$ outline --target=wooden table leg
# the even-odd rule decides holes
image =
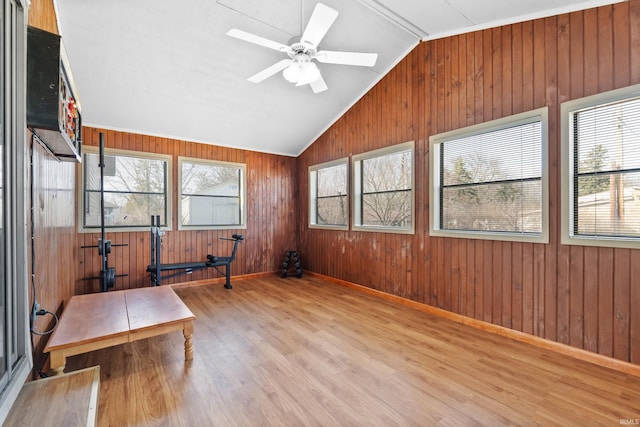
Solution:
[[[193,359],[193,346],[192,342],[193,326],[193,321],[189,321],[184,323],[183,333],[185,340],[185,361],[189,361]]]
[[[63,351],[52,351],[50,354],[50,365],[54,376],[63,374],[66,362],[66,358]]]

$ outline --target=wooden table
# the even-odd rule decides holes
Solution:
[[[61,317],[58,325],[43,352],[50,352],[50,365],[57,375],[64,371],[66,357],[84,353],[175,331],[182,330],[185,340],[185,360],[191,360],[193,356],[192,340],[194,315],[170,287],[162,286],[74,296],[70,300]]]
[[[63,375],[27,382],[23,386],[3,425],[15,427],[20,426],[96,426],[100,373],[99,365]]]

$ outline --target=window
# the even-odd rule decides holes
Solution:
[[[179,228],[191,229],[198,228],[204,229],[219,228],[245,228],[245,207],[244,203],[246,196],[245,184],[246,166],[243,164],[186,158],[179,158],[180,186],[180,219]]]
[[[544,108],[437,135],[430,137],[430,235],[440,236],[548,243],[547,148],[547,109]]]
[[[107,229],[123,231],[147,230],[150,225],[152,215],[159,215],[162,226],[167,227],[171,226],[170,211],[169,183],[171,158],[167,156],[129,151],[105,149],[104,162],[104,222]],[[79,216],[82,222],[80,231],[89,232],[96,232],[100,227],[102,214],[100,200],[100,171],[98,150],[94,147],[86,147],[83,157],[82,170],[83,199],[80,205],[82,212]]]
[[[563,243],[607,246],[640,247],[640,85],[629,87],[568,102],[561,106],[562,121],[563,211]]]
[[[25,185],[26,181],[25,120],[26,28],[23,2],[18,0],[4,0],[0,7],[0,92],[0,341],[0,424],[4,421],[12,404],[15,400],[31,368],[28,346],[29,340],[29,319],[27,307],[27,290],[26,243],[28,239],[25,231],[26,217]]]
[[[414,196],[413,192],[414,182],[413,162],[414,142],[410,142],[353,156],[354,207],[353,224],[354,230],[405,233],[414,233],[414,228],[413,214],[414,210]]]
[[[349,206],[348,193],[348,159],[342,159],[337,161],[311,166],[309,169],[309,188],[310,202],[309,215],[310,227],[341,229],[348,229]]]

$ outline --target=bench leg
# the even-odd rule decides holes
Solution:
[[[184,323],[183,333],[185,340],[185,361],[191,361],[193,358],[193,346],[192,342],[193,328],[193,321],[189,321]]]
[[[66,362],[66,357],[62,351],[52,351],[50,354],[50,365],[54,376],[63,374]]]
[[[232,286],[230,280],[230,262],[226,264],[225,274],[225,278],[226,282],[224,286],[227,289],[232,289]]]

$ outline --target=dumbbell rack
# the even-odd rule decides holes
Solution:
[[[296,277],[301,278],[302,276],[302,272],[301,263],[297,251],[287,251],[285,257],[281,273],[281,278],[287,278],[290,267],[295,267]],[[290,265],[293,260],[293,266]]]

